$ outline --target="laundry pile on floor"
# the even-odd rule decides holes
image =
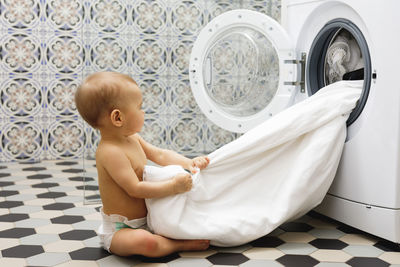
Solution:
[[[146,199],[148,226],[156,233],[175,239],[209,239],[214,246],[233,246],[243,244],[267,234],[283,223],[303,215],[321,202],[328,190],[334,178],[340,159],[346,136],[346,121],[360,96],[362,89],[362,81],[341,81],[323,88],[314,95],[299,103],[279,113],[234,141],[209,154],[210,163],[207,168],[193,175],[193,189],[187,193],[156,199]],[[184,171],[181,167],[172,165],[164,167],[146,166],[144,176],[145,181],[157,181],[170,178],[176,174]]]

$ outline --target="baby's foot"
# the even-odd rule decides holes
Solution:
[[[184,240],[183,249],[185,251],[205,250],[209,247],[210,241],[208,240]]]

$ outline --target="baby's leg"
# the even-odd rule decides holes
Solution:
[[[207,249],[209,245],[209,241],[205,240],[177,240],[169,239],[159,235],[154,234],[142,229],[133,229],[125,228],[116,232],[113,237],[111,242],[110,251],[115,254],[122,256],[127,256],[135,254],[142,255],[149,257],[161,257],[178,251],[197,250],[203,250]]]

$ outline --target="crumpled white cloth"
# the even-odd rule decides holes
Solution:
[[[333,43],[328,48],[326,57],[329,68],[327,68],[328,72],[328,79],[329,83],[333,83],[339,81],[343,79],[343,75],[347,73],[364,67],[364,61],[358,44],[354,37],[347,32],[343,32],[338,35]]]
[[[249,242],[267,234],[286,221],[301,216],[320,203],[328,190],[335,175],[346,136],[346,121],[361,94],[362,81],[342,81],[328,86],[320,90],[313,96],[279,113],[234,141],[209,154],[210,165],[193,176],[193,186],[190,192],[157,199],[146,199],[148,226],[157,234],[176,239],[209,239],[214,246],[234,246]],[[143,178],[147,181],[157,181],[167,179],[184,170],[179,166],[171,166],[162,167],[146,166]]]

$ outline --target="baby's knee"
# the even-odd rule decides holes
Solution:
[[[158,251],[158,245],[159,247],[158,241],[155,237],[155,236],[149,233],[144,236],[142,240],[143,248],[143,254],[148,255],[150,255]]]
[[[157,250],[158,246],[157,241],[152,234],[144,230],[139,229],[135,230],[129,229],[123,229],[116,232],[111,242],[110,251],[115,254],[121,256],[127,256],[135,254],[145,255],[146,256]]]
[[[144,230],[136,230],[135,237],[135,242],[132,242],[132,246],[134,247],[136,251],[139,250],[138,253],[147,256],[151,256],[158,250],[159,246],[157,238],[151,233]]]

